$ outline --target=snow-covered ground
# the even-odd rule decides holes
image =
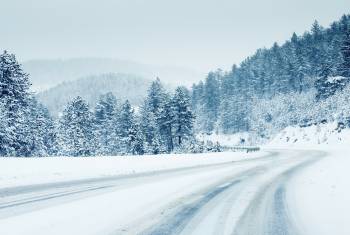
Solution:
[[[213,187],[220,186],[227,182],[227,176],[234,175],[266,162],[265,156],[271,153],[254,153],[228,152],[199,155],[187,155],[130,157],[110,158],[68,158],[2,159],[1,169],[2,181],[12,185],[26,182],[39,183],[43,177],[47,181],[67,180],[67,184],[59,187],[43,186],[39,188],[32,186],[0,190],[0,234],[52,234],[134,234],[131,230],[136,228],[140,230],[158,220],[162,219],[162,211],[176,208],[201,198],[202,194]],[[81,184],[74,183],[70,185],[68,180],[85,177],[103,176],[110,174],[145,172],[154,172],[149,175],[96,182],[92,181]],[[174,170],[186,167],[188,169],[178,171]],[[22,167],[15,168],[20,162]],[[166,171],[158,173],[157,169]],[[17,175],[22,177],[13,179]]]
[[[52,182],[83,179],[89,178],[106,177],[122,175],[130,175],[139,173],[152,172],[180,168],[214,164],[235,161],[239,161],[243,159],[260,157],[265,154],[258,152],[248,154],[241,152],[224,152],[222,153],[210,153],[202,155],[198,154],[184,154],[137,156],[103,157],[82,157],[78,158],[70,157],[53,157],[31,158],[0,158],[0,183],[1,187],[5,187]]]
[[[282,234],[288,230],[288,234],[323,235],[350,235],[350,158],[349,131],[345,130],[338,132],[331,123],[320,126],[313,126],[301,129],[297,127],[287,128],[260,151],[252,153],[236,152],[151,156],[100,157],[90,158],[0,158],[0,234],[16,235],[23,234],[140,234],[166,234],[170,231],[174,234]],[[65,182],[56,186],[55,182]]]
[[[216,143],[218,142],[220,145],[225,146],[233,146],[244,145],[248,145],[251,143],[251,139],[249,133],[243,132],[244,133],[230,134],[216,134],[214,133],[209,135],[205,134],[201,134],[197,135],[197,138],[200,140],[205,142],[210,141],[215,144]]]
[[[311,166],[306,168],[292,178],[288,192],[287,197],[291,207],[295,213],[294,216],[295,223],[302,229],[301,234],[314,235],[312,234],[325,235],[333,234],[342,235],[350,235],[350,185],[349,181],[350,177],[350,129],[337,130],[337,123],[329,123],[300,128],[302,127],[288,127],[278,134],[265,148],[270,148],[306,149],[311,149],[324,152],[326,157]]]
[[[313,235],[330,235],[334,234],[341,235],[350,235],[350,156],[350,146],[348,149],[334,150],[336,149],[323,148],[327,155],[325,158],[302,171],[292,179],[288,196],[291,206],[295,212],[295,221],[303,229],[302,234]]]
[[[283,130],[273,138],[273,140],[269,142],[268,146],[293,147],[303,147],[301,148],[309,147],[318,148],[326,146],[330,148],[344,148],[350,147],[350,129],[346,129],[338,130],[336,123],[329,123],[325,124],[314,125],[307,127],[300,127],[296,126],[288,127]]]
[[[318,148],[323,146],[327,146],[330,148],[346,148],[350,146],[350,128],[343,129],[339,129],[337,123],[333,122],[334,123],[329,123],[314,125],[307,127],[291,126],[284,129],[277,134],[273,136],[271,140],[262,140],[250,133],[222,134],[215,134],[207,135],[203,134],[196,136],[203,141],[210,141],[214,143],[218,142],[223,146],[235,146],[244,145],[248,146],[263,143],[264,147],[281,148],[295,147],[304,148]]]

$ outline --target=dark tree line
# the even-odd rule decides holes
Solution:
[[[153,154],[194,151],[196,144],[193,129],[194,116],[191,110],[190,92],[184,87],[178,87],[173,94],[166,91],[163,87],[159,79],[155,80],[150,87],[143,105],[136,111],[127,100],[121,104],[111,92],[100,97],[93,111],[82,97],[77,97],[67,104],[58,120],[53,120],[48,110],[36,100],[35,96],[29,92],[30,85],[28,74],[24,73],[13,54],[9,54],[5,51],[0,57],[0,156],[51,156],[55,155],[70,156],[115,155],[132,155]]]
[[[264,48],[257,50],[255,54],[247,58],[238,66],[234,65],[231,71],[223,72],[219,70],[208,74],[204,82],[193,85],[192,94],[192,107],[197,117],[195,126],[197,131],[206,132],[220,131],[226,133],[233,133],[251,130],[250,117],[253,111],[253,106],[257,104],[256,100],[269,100],[284,94],[298,93],[303,94],[313,89],[316,90],[315,100],[321,102],[345,87],[349,83],[350,73],[350,15],[344,15],[339,21],[332,23],[329,28],[324,28],[316,21],[312,26],[311,31],[299,36],[294,33],[291,38],[282,45],[275,44],[269,49]]]

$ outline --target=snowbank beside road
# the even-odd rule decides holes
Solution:
[[[256,136],[252,135],[252,133],[244,132],[238,132],[240,133],[230,134],[215,134],[217,133],[209,134],[200,134],[196,136],[198,140],[206,142],[211,142],[214,144],[218,143],[222,146],[230,147],[243,146],[257,146],[255,145],[259,143],[256,140]]]
[[[332,148],[337,147],[350,147],[350,129],[346,129],[338,130],[336,123],[330,123],[326,124],[313,125],[308,127],[302,127],[294,126],[288,127],[283,130],[274,137],[266,146],[281,147],[283,148],[288,147],[307,147],[305,146],[316,148],[327,146]]]
[[[67,157],[54,157],[32,158],[0,158],[0,184],[2,188],[5,187],[52,182],[81,179],[112,176],[125,175],[138,173],[153,172],[163,170],[204,165],[236,161],[248,158],[254,158],[262,156],[267,153],[257,152],[248,154],[243,152],[224,152],[222,153],[194,154],[186,154],[146,156],[99,157],[81,158]]]
[[[329,123],[300,128],[302,127],[288,127],[279,133],[265,148],[312,149],[325,152],[326,156],[314,164],[304,169],[293,176],[287,190],[287,198],[289,206],[294,213],[293,217],[295,224],[299,225],[301,234],[312,235],[327,235],[331,234],[344,235],[350,234],[350,185],[349,181],[350,177],[350,129],[344,129],[339,130],[336,123]]]
[[[328,234],[346,235],[350,234],[350,189],[349,185],[350,173],[350,148],[347,150],[324,150],[329,154],[325,158],[313,165],[303,170],[292,179],[287,196],[293,209],[296,213],[295,216],[296,224],[299,224],[303,234],[330,235]]]

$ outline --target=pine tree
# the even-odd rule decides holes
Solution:
[[[27,122],[26,129],[28,140],[30,144],[28,151],[28,155],[35,156],[51,156],[57,154],[57,138],[55,126],[53,120],[50,115],[47,109],[41,104],[33,97],[32,97],[30,102],[28,115],[26,115],[27,119],[26,120]]]
[[[96,139],[97,153],[100,155],[113,155],[117,153],[118,146],[114,138],[117,138],[114,124],[114,120],[116,119],[118,109],[117,104],[117,100],[115,96],[111,92],[100,96],[99,100],[95,108],[94,117],[94,127]]]
[[[134,122],[131,127],[129,133],[130,151],[133,155],[142,155],[145,153],[144,142],[145,142],[143,137],[144,137],[141,131],[140,126],[138,123]]]
[[[311,68],[311,76],[315,77],[315,78],[319,77],[321,72],[320,67],[322,63],[322,59],[325,56],[323,44],[323,28],[319,25],[318,21],[315,21],[313,25],[311,30],[312,34],[312,40],[310,44],[309,45],[310,48],[309,53],[310,61],[309,61]]]
[[[291,80],[292,78],[291,86],[294,88],[291,90],[298,91],[300,94],[305,88],[304,80],[306,73],[306,68],[305,59],[304,59],[300,41],[298,37],[294,32],[293,35],[291,39],[291,45],[289,57],[289,62],[291,66],[290,70]]]
[[[127,99],[124,104],[122,106],[120,112],[116,121],[117,138],[120,140],[120,153],[123,154],[128,154],[132,153],[132,142],[135,134],[135,130],[133,128],[134,122],[135,120],[134,115],[134,111],[131,106],[130,102]]]
[[[146,151],[151,153],[156,154],[166,151],[172,151],[173,148],[172,143],[169,139],[169,131],[171,128],[169,117],[165,116],[171,113],[170,108],[169,99],[168,95],[162,85],[158,77],[151,85],[148,92],[145,102],[141,110],[141,118],[143,119],[140,123],[142,132],[145,137],[146,144],[145,147]]]
[[[88,104],[80,97],[78,96],[70,102],[64,111],[62,116],[60,120],[59,130],[61,147],[64,154],[71,156],[89,156],[94,154],[94,144],[93,121],[91,112],[90,112]]]
[[[193,110],[198,107],[202,105],[203,104],[204,94],[204,85],[202,81],[201,81],[197,84],[199,85],[193,84],[192,88],[191,101],[191,107]]]
[[[165,147],[163,148],[167,153],[171,153],[174,149],[173,135],[174,125],[173,127],[174,121],[174,116],[171,97],[167,96],[166,96],[162,104],[161,108],[157,117],[157,121],[161,138],[161,145]]]
[[[196,117],[195,123],[194,124],[194,128],[196,132],[203,132],[205,129],[206,121],[205,108],[204,104],[205,100],[205,93],[204,84],[201,80],[198,84],[199,85],[194,84],[192,87],[191,102],[191,108]]]
[[[140,130],[143,136],[144,142],[145,142],[144,147],[144,151],[147,153],[154,154],[158,154],[161,152],[161,148],[160,137],[159,128],[157,124],[157,120],[154,113],[153,113],[148,105],[148,102],[145,102],[142,106],[140,110]]]
[[[146,99],[147,105],[148,106],[150,111],[155,115],[157,115],[158,114],[165,99],[166,93],[161,83],[159,78],[158,78],[154,81],[153,81],[148,91],[148,95]]]
[[[206,115],[206,119],[205,130],[210,133],[211,132],[215,129],[215,126],[219,116],[220,96],[220,85],[221,71],[218,71],[214,73],[213,72],[209,73],[206,79],[204,90],[205,88],[204,103],[204,111]]]
[[[194,118],[193,114],[191,110],[191,106],[189,92],[185,87],[178,87],[175,91],[175,93],[172,99],[173,124],[173,133],[175,140],[177,146],[182,147],[184,140],[188,140],[193,138],[193,126]]]
[[[2,109],[3,109],[1,123],[2,121],[2,128],[0,136],[0,155],[5,156],[13,155],[20,156],[24,156],[28,155],[27,149],[29,144],[23,131],[26,124],[24,119],[27,108],[28,110],[29,92],[29,88],[30,84],[28,79],[28,75],[24,73],[20,65],[13,54],[10,54],[5,51],[0,56],[0,101]]]
[[[56,124],[54,120],[50,114],[48,109],[41,104],[39,104],[39,108],[41,115],[40,115],[44,120],[45,126],[46,127],[41,129],[41,131],[45,131],[44,136],[44,143],[46,147],[46,149],[47,155],[52,156],[56,156],[58,153],[58,143],[57,128]]]
[[[341,47],[342,61],[342,63],[340,67],[340,75],[346,78],[350,79],[350,27],[349,29],[344,36]]]
[[[15,133],[15,129],[10,125],[9,118],[8,110],[5,106],[5,104],[0,101],[0,121],[1,119],[0,126],[0,156],[11,156],[16,155],[15,152],[14,146],[11,144],[16,141],[14,131]]]

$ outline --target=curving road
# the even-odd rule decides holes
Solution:
[[[126,176],[90,179],[67,182],[7,188],[0,188],[0,234],[140,234],[149,235],[184,234],[238,234],[251,235],[268,234],[302,234],[302,230],[293,220],[293,208],[289,208],[286,199],[286,193],[289,179],[325,156],[323,152],[311,151],[266,150],[266,156],[260,158],[205,166],[184,168]],[[78,218],[85,223],[71,223]]]

